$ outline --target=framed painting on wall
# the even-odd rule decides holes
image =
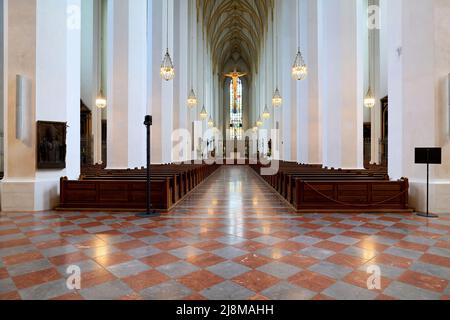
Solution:
[[[66,143],[66,135],[67,123],[40,121],[37,122],[37,169],[66,169],[66,152],[67,148]]]

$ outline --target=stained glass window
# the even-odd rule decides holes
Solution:
[[[235,95],[233,85],[233,81],[230,82],[230,136],[232,140],[242,140],[243,136],[243,126],[242,93],[242,83],[241,79],[238,79],[237,91],[236,98],[235,102]]]

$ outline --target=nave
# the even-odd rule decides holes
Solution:
[[[141,219],[130,213],[81,212],[0,213],[0,300],[9,299],[89,299],[208,300],[325,299],[434,299],[450,299],[450,266],[448,255],[450,248],[450,215],[442,215],[437,220],[428,220],[409,214],[313,214],[299,215],[248,166],[223,166],[197,188],[171,211],[155,219]],[[69,291],[66,286],[67,268],[72,264],[82,268],[81,291]],[[368,266],[380,266],[382,277],[382,290],[367,290]]]

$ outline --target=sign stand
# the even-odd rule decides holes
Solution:
[[[147,218],[158,217],[160,213],[158,213],[152,209],[151,194],[151,132],[152,120],[152,116],[148,115],[145,118],[144,126],[145,124],[147,131],[147,168],[146,191],[146,201],[147,209],[145,213],[140,213],[135,216],[142,218]]]
[[[430,164],[442,164],[442,148],[416,148],[415,153],[415,164],[427,164],[427,172],[426,203],[426,213],[418,213],[417,215],[422,217],[431,218],[438,218],[439,216],[435,214],[429,213],[429,185],[430,175],[429,171],[430,167]]]

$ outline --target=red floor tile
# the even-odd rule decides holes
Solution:
[[[255,269],[271,262],[272,260],[263,256],[255,254],[250,254],[234,259],[233,261],[241,264],[253,269]]]
[[[137,240],[131,240],[133,241],[124,242],[116,244],[114,246],[119,249],[125,251],[148,246],[147,244],[141,241]]]
[[[395,256],[387,254],[379,254],[381,255],[377,255],[371,262],[373,264],[383,264],[400,268],[409,268],[412,264],[413,260],[397,256]]]
[[[21,297],[19,293],[15,291],[16,292],[0,293],[0,301],[6,301],[21,300]]]
[[[352,256],[340,253],[337,254],[328,258],[327,261],[338,265],[343,265],[352,268],[356,269],[365,264],[368,260],[369,259],[365,259]]]
[[[211,241],[207,241],[198,243],[193,245],[193,247],[206,251],[213,251],[225,247],[225,245],[219,242],[212,240]]]
[[[293,252],[297,252],[307,247],[307,245],[296,242],[290,241],[286,241],[275,244],[273,247],[279,249],[285,250]]]
[[[234,247],[250,252],[254,252],[266,247],[264,244],[257,242],[251,241],[248,241],[244,242],[234,245]]]
[[[233,279],[234,282],[253,291],[258,293],[273,286],[279,282],[280,280],[277,278],[262,272],[256,270],[252,270],[252,271],[244,274]]]
[[[131,276],[124,279],[123,280],[127,285],[135,291],[139,292],[145,289],[159,284],[169,280],[167,276],[155,270],[151,270],[144,272],[137,275]]]
[[[227,261],[226,260],[218,256],[211,253],[207,253],[203,254],[189,257],[186,260],[190,263],[199,267],[204,268],[218,264],[222,262]]]
[[[307,271],[303,271],[289,278],[289,282],[306,289],[319,293],[323,291],[335,283],[336,281],[332,279],[322,275],[313,272]]]
[[[105,269],[100,268],[93,271],[82,273],[81,278],[81,284],[82,288],[88,288],[93,287],[98,285],[116,280],[116,277]]]
[[[42,259],[43,255],[39,252],[38,251],[35,251],[31,252],[5,257],[3,259],[3,261],[6,266],[10,266],[33,261]]]
[[[401,241],[397,243],[396,242],[395,246],[400,248],[413,250],[417,251],[426,252],[429,248],[429,246],[415,243],[405,241]]]
[[[0,268],[0,280],[8,278],[9,276],[8,272],[6,268]]]
[[[25,238],[24,239],[12,240],[0,242],[0,249],[4,249],[16,247],[21,246],[29,245],[31,242],[29,239]]]
[[[399,279],[399,281],[418,287],[428,290],[434,291],[442,294],[449,284],[449,280],[439,278],[432,276],[419,273],[407,270]]]
[[[0,230],[0,236],[10,235],[17,234],[21,233],[20,229],[8,229],[6,230]]]
[[[320,248],[327,250],[338,252],[339,252],[347,248],[349,246],[347,245],[341,244],[330,241],[323,241],[314,245],[315,247]]]
[[[436,265],[443,266],[447,268],[450,268],[450,258],[448,258],[436,255],[430,254],[424,254],[420,259],[420,261],[427,263]]]
[[[320,261],[311,257],[305,256],[304,256],[300,254],[292,254],[294,255],[287,256],[280,259],[280,261],[285,263],[305,269],[310,267],[319,262]]]
[[[49,258],[49,261],[53,263],[54,265],[59,266],[71,264],[83,261],[90,259],[82,253],[80,252],[74,252],[76,253],[72,253],[54,257]]]
[[[157,249],[168,251],[180,248],[187,246],[185,243],[178,241],[174,240],[172,241],[168,241],[155,244],[154,243],[154,247],[159,248]]]
[[[127,262],[132,260],[134,259],[130,256],[124,253],[113,253],[115,254],[111,254],[95,258],[95,261],[99,264],[104,267],[107,267]]]
[[[325,240],[335,236],[335,235],[332,234],[319,231],[312,231],[314,232],[309,232],[304,235],[308,236],[313,237]]]
[[[162,253],[141,259],[140,260],[140,261],[154,268],[164,265],[173,263],[179,261],[180,259],[174,256],[167,253]]]
[[[197,292],[199,292],[203,290],[211,287],[220,283],[225,280],[212,273],[204,270],[201,271],[198,271],[185,276],[177,280],[179,282],[189,288]]]
[[[61,279],[61,275],[59,273],[56,269],[52,268],[53,269],[48,269],[34,272],[12,278],[15,284],[18,289],[23,289],[31,287],[49,282]]]

